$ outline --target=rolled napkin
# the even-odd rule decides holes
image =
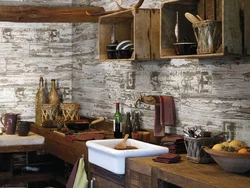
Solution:
[[[176,163],[180,161],[181,160],[181,156],[177,154],[169,153],[167,154],[165,154],[152,159],[153,161],[163,163],[169,164],[172,163]]]

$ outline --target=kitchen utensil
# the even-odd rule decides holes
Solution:
[[[172,44],[174,45],[174,48],[177,55],[187,55],[196,54],[197,44],[193,42],[180,42]]]
[[[123,140],[115,146],[115,149],[126,149],[126,142],[129,136],[129,134],[126,134]]]
[[[3,124],[6,130],[6,134],[12,135],[15,134],[16,129],[16,125],[17,119],[19,114],[9,113],[7,113],[3,115],[0,120],[2,124]]]
[[[125,150],[138,149],[136,146],[127,146],[124,148],[116,148],[114,149],[121,150]]]
[[[188,12],[187,13],[186,11],[185,16],[191,23],[196,23],[200,21],[197,17],[192,14]]]
[[[199,21],[203,21],[205,19],[203,19],[198,15],[195,16],[197,17]]]
[[[91,122],[88,122],[90,121],[86,119],[74,120],[70,120],[65,122],[65,124],[67,128],[72,130],[76,130],[80,131],[81,130],[85,130],[89,128],[90,128],[90,126],[104,121],[106,119],[102,118],[100,118]]]

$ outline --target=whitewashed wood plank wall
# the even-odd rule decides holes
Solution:
[[[177,127],[172,127],[166,131],[181,133],[182,127],[197,125],[210,130],[227,131],[228,137],[240,139],[249,143],[250,131],[250,113],[241,110],[242,108],[250,109],[250,58],[234,59],[188,60],[169,60],[136,62],[98,62],[98,25],[94,23],[70,24],[34,24],[0,23],[0,98],[0,113],[11,112],[21,113],[22,119],[34,120],[34,109],[35,93],[37,89],[39,77],[44,76],[47,80],[48,90],[50,85],[50,78],[58,79],[58,87],[64,101],[81,102],[81,115],[97,118],[101,116],[111,120],[115,109],[115,102],[121,102],[122,112],[138,110],[142,113],[141,119],[142,127],[147,128],[153,128],[154,116],[154,106],[141,104],[135,109],[134,102],[140,93],[147,95],[172,95],[175,100],[178,122]],[[47,1],[32,0],[17,2],[23,4],[65,4],[102,6],[107,10],[117,9],[115,2],[111,0],[99,0]],[[160,8],[160,0],[145,0],[142,8]],[[130,7],[137,0],[119,0],[124,7]]]

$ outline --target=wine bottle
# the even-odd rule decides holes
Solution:
[[[140,130],[140,121],[139,112],[135,112],[134,120],[133,125],[133,132],[141,131]]]
[[[131,117],[130,112],[127,112],[126,115],[125,131],[125,134],[129,134],[129,138],[132,138],[132,128]]]
[[[116,103],[116,111],[114,115],[113,123],[114,137],[115,138],[121,138],[123,137],[122,128],[122,116],[119,109],[119,103]]]
[[[41,126],[42,122],[42,112],[41,108],[42,104],[45,104],[46,102],[46,95],[43,80],[44,82],[43,77],[40,77],[39,83],[39,87],[37,93],[36,92],[36,97],[35,114],[35,121],[36,125],[37,125]]]

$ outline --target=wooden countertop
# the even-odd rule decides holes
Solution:
[[[83,156],[81,155],[83,155],[86,160],[88,159],[86,142],[82,141],[70,141],[60,134],[50,131],[50,128],[43,128],[43,127],[32,124],[31,129],[31,131],[35,133],[45,137],[45,141],[44,146],[45,150],[51,154],[69,163],[74,164],[78,158]]]
[[[0,135],[0,153],[4,153],[23,152],[34,151],[43,150],[44,144],[44,137],[43,137],[32,132],[31,133],[30,131],[28,136],[18,136],[17,134],[11,135],[6,135],[5,133],[2,135]]]
[[[151,176],[154,180],[153,187],[158,187],[158,179],[165,181],[184,188],[186,187],[197,188],[216,188],[214,187],[223,188],[228,188],[232,187],[243,188],[250,186],[250,173],[240,174],[236,174],[227,172],[222,169],[217,163],[201,164],[197,164],[187,161],[186,157],[183,153],[182,157],[181,162],[173,164],[167,164],[155,162],[151,159],[154,157],[129,158],[128,158],[126,162],[127,168],[133,169],[137,171],[143,172],[143,174]]]

